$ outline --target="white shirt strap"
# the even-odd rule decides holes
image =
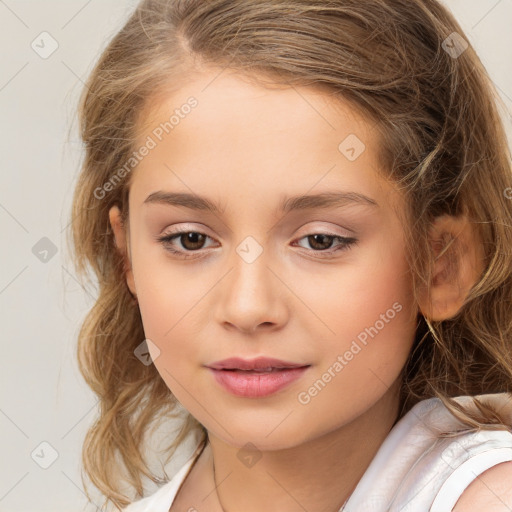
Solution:
[[[471,457],[453,471],[440,488],[434,500],[429,512],[450,512],[453,508],[463,492],[475,478],[488,469],[503,462],[512,461],[512,448],[495,448],[480,453]]]

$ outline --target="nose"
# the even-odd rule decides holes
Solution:
[[[268,260],[266,253],[263,251],[257,258],[252,261],[236,254],[232,260],[232,265],[230,271],[217,291],[216,306],[217,321],[227,328],[236,329],[247,334],[252,334],[262,329],[269,330],[276,330],[282,328],[288,318],[287,296],[290,292],[276,270],[272,266],[272,262]]]

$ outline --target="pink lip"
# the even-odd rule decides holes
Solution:
[[[277,392],[301,377],[310,365],[304,365],[287,362],[271,358],[261,357],[251,360],[245,360],[238,358],[232,358],[217,362],[208,366],[216,381],[225,389],[236,396],[257,398],[267,396]],[[246,370],[264,369],[273,367],[272,371],[248,371]]]
[[[235,357],[215,362],[207,366],[210,368],[218,370],[225,369],[235,369],[246,370],[263,369],[271,367],[274,368],[297,368],[307,366],[309,366],[304,364],[288,362],[273,358],[265,357],[259,357],[249,360],[244,359],[242,358]]]

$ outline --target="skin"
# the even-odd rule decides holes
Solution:
[[[483,510],[490,512],[510,512],[512,508],[512,461],[498,464],[485,471],[475,479],[471,483],[462,494],[453,509],[453,512],[478,512]]]
[[[312,88],[264,88],[229,70],[205,69],[183,87],[150,106],[144,117],[139,144],[174,110],[194,95],[199,105],[141,161],[132,176],[129,201],[129,227],[121,227],[117,206],[110,209],[110,220],[121,255],[127,259],[127,284],[138,300],[146,336],[159,350],[150,347],[156,368],[176,398],[208,431],[210,442],[182,485],[171,511],[187,511],[191,506],[202,512],[238,511],[301,512],[337,511],[352,492],[397,418],[399,377],[412,345],[418,311],[437,317],[452,315],[461,305],[459,293],[469,287],[474,277],[472,253],[467,251],[466,272],[454,287],[441,262],[433,298],[414,305],[405,252],[403,229],[397,215],[406,199],[378,174],[378,134],[372,125],[348,105]],[[205,365],[232,356],[251,358],[262,355],[311,366],[301,378],[273,395],[259,399],[237,397],[220,388]],[[282,213],[277,210],[281,197],[336,190],[359,192],[377,201],[378,207],[355,205]],[[298,393],[307,391],[350,346],[360,333],[372,326],[397,302],[402,307],[359,352],[306,404],[298,402]],[[223,211],[218,214],[161,204],[144,205],[146,197],[157,190],[194,193],[220,203]],[[186,260],[170,253],[157,238],[176,229],[208,235],[193,253],[202,256]],[[357,244],[322,258],[332,248],[320,249],[307,236],[324,233],[357,238]],[[367,147],[353,162],[338,150],[339,143],[354,133]],[[249,264],[235,250],[250,235],[263,252]],[[237,456],[249,441],[256,447],[257,463],[248,467]],[[432,235],[450,228],[469,238],[471,233],[451,219],[443,219]],[[185,237],[176,237],[170,246],[185,253],[191,245]]]

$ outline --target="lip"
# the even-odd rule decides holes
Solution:
[[[271,395],[286,387],[298,379],[306,372],[310,365],[306,365],[279,360],[272,358],[261,357],[251,360],[246,360],[239,358],[231,358],[213,363],[207,367],[212,373],[215,380],[227,391],[236,396],[250,398],[259,398]]]
[[[212,369],[219,370],[225,369],[252,370],[271,368],[298,368],[306,366],[310,366],[300,363],[295,363],[262,356],[250,360],[237,357],[233,357],[215,362],[207,366]]]

